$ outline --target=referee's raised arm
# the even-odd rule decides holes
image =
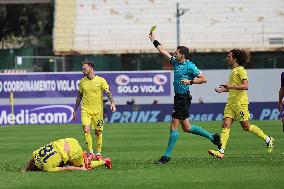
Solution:
[[[155,35],[154,33],[150,33],[149,36],[149,38],[153,44],[158,50],[165,58],[166,60],[170,61],[170,60],[172,56],[160,43],[160,42],[155,39]]]

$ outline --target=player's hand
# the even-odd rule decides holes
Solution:
[[[155,39],[155,34],[153,33],[149,33],[149,38],[151,41],[152,43]]]
[[[220,86],[225,88],[226,89],[230,89],[230,87],[229,83],[224,83],[226,84],[221,84]]]
[[[191,80],[183,79],[179,81],[185,85],[189,85]]]
[[[217,87],[219,88],[215,88],[215,92],[216,92],[220,93],[225,91],[225,88],[222,86]]]
[[[116,107],[114,103],[112,103],[111,106],[111,111],[114,112],[116,111]]]
[[[89,169],[88,169],[84,166],[82,166],[82,168],[81,166],[79,170],[86,171],[91,170]]]
[[[88,163],[89,164],[85,164],[84,162],[83,167],[88,170],[89,170],[93,169],[91,167],[91,160],[89,158]]]
[[[76,116],[76,112],[74,110],[73,115],[73,120],[75,121],[77,117]]]

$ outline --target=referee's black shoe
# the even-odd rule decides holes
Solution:
[[[212,140],[213,144],[214,144],[219,148],[217,149],[221,149],[222,144],[221,141],[220,135],[217,133],[216,132],[213,136],[213,142]]]
[[[155,161],[155,164],[164,164],[171,161],[171,158],[166,156],[162,156],[159,160]]]

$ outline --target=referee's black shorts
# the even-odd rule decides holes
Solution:
[[[192,97],[189,92],[188,94],[175,94],[174,99],[174,105],[173,110],[172,117],[181,120],[183,120],[189,117],[189,108],[191,104]]]

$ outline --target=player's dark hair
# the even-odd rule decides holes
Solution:
[[[233,58],[236,58],[237,62],[240,66],[246,67],[248,63],[249,65],[250,61],[250,53],[247,51],[239,49],[234,49],[229,52],[232,52]]]
[[[184,46],[178,46],[177,49],[178,50],[180,54],[184,55],[185,58],[189,60],[191,59],[191,55],[188,48]]]
[[[40,171],[40,169],[35,165],[35,161],[36,160],[32,159],[29,161],[28,162],[24,170],[27,171]]]
[[[86,60],[82,62],[82,65],[86,64],[94,69],[94,63],[92,61]]]

